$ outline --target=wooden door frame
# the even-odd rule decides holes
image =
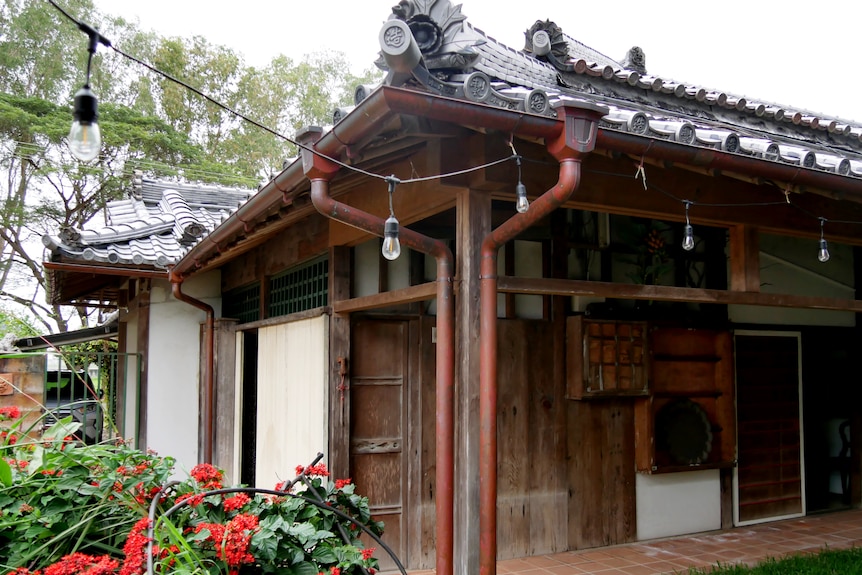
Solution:
[[[797,391],[799,400],[800,470],[801,512],[779,516],[743,521],[739,521],[739,486],[738,469],[739,433],[736,434],[737,442],[737,464],[733,467],[732,488],[732,496],[733,526],[744,526],[806,516],[807,510],[805,487],[805,464],[803,407],[802,378],[802,331],[794,331],[743,329],[733,330],[734,352],[734,384],[736,401],[738,401],[736,358],[736,336],[791,337],[797,338],[797,367],[798,387]],[[735,423],[738,431],[738,406]]]

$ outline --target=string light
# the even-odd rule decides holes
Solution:
[[[682,246],[683,250],[687,251],[691,251],[694,249],[695,245],[693,234],[693,229],[690,223],[689,216],[689,209],[692,202],[687,200],[684,202],[685,208],[685,222]]]
[[[824,229],[826,218],[820,216],[820,236],[818,256],[818,260],[822,263],[827,262],[830,258],[830,254],[828,250],[828,246],[827,241],[824,236]]]
[[[393,203],[392,197],[396,187],[400,180],[393,175],[386,179],[388,186],[390,216],[384,221],[384,237],[381,252],[384,258],[391,261],[395,260],[400,256],[401,248],[399,238],[399,223],[394,214]]]

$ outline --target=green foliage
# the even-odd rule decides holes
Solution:
[[[790,575],[840,575],[862,572],[862,547],[844,550],[823,550],[817,553],[791,556],[780,559],[770,558],[760,564],[750,567],[742,565],[720,565],[706,569],[689,569],[689,575]]]
[[[146,510],[152,490],[166,483],[171,475],[173,461],[169,458],[160,458],[130,448],[124,444],[83,446],[67,439],[79,426],[68,418],[57,423],[38,440],[28,440],[26,435],[16,435],[13,430],[0,447],[0,454],[9,470],[0,491],[0,566],[7,569],[50,564],[69,554],[77,552],[120,556],[129,530]]]
[[[17,339],[26,337],[39,335],[39,331],[34,324],[32,318],[19,311],[4,306],[0,306],[0,339],[8,334],[12,334]]]
[[[301,471],[299,489],[263,494],[241,488],[222,489],[223,472],[206,463],[196,466],[185,480],[168,484],[173,474],[174,460],[132,449],[123,442],[84,446],[70,439],[79,426],[70,419],[61,420],[38,439],[30,439],[37,424],[28,430],[20,429],[20,414],[16,408],[0,408],[0,422],[7,426],[0,438],[0,573],[21,568],[18,575],[65,571],[62,565],[100,565],[105,568],[92,572],[140,574],[146,569],[148,510],[158,494],[153,556],[156,572],[224,574],[235,573],[330,573],[357,574],[378,567],[372,549],[363,549],[360,525],[379,536],[384,526],[371,518],[367,498],[358,495],[349,480],[329,481],[325,466],[317,465]],[[80,568],[68,572],[85,572]]]
[[[14,294],[8,287],[12,275],[31,277],[45,292],[48,285],[41,268],[41,250],[27,250],[28,240],[64,226],[82,228],[111,200],[122,196],[135,169],[149,176],[250,187],[280,170],[285,158],[297,155],[294,147],[282,139],[244,121],[177,84],[100,45],[93,59],[90,83],[98,98],[103,148],[97,161],[84,165],[72,159],[64,144],[71,120],[71,99],[83,82],[87,59],[86,36],[45,1],[5,0],[0,5],[0,167],[5,177],[0,192],[0,297],[34,309],[45,326],[42,331],[66,331],[69,311]],[[351,103],[354,85],[374,82],[371,71],[358,78],[349,72],[345,55],[331,53],[308,56],[298,61],[279,55],[262,68],[247,66],[239,53],[201,38],[164,38],[133,23],[99,12],[90,0],[68,0],[62,3],[69,13],[95,27],[123,51],[157,67],[275,131],[290,137],[303,125],[330,125],[333,108]]]

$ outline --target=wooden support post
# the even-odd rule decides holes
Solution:
[[[329,362],[329,427],[329,463],[331,472],[334,477],[349,477],[350,405],[349,385],[350,381],[350,315],[333,313],[330,319]],[[329,290],[330,305],[338,301],[349,299],[352,261],[352,253],[350,248],[342,246],[330,247]]]
[[[735,291],[760,292],[759,238],[757,229],[747,225],[739,225],[730,227],[730,290]]]
[[[239,320],[220,318],[214,322],[214,393],[213,412],[215,416],[213,446],[213,464],[225,471],[226,484],[240,483],[239,470],[234,467],[236,446],[235,439],[238,435],[235,428],[239,421],[236,415],[236,326]],[[206,355],[203,349],[200,357],[204,360]]]
[[[478,405],[479,387],[480,341],[476,336],[480,330],[480,305],[479,298],[481,242],[491,230],[491,199],[489,194],[473,190],[462,190],[458,192],[456,216],[456,338],[455,457],[454,530],[454,555],[453,564],[455,573],[478,573],[479,569],[479,427],[479,410]]]

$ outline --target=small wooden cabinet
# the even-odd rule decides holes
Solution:
[[[596,320],[577,315],[567,318],[567,398],[577,400],[597,400],[603,398],[631,398],[634,404],[635,451],[636,469],[641,472],[657,473],[733,466],[736,449],[732,333],[725,330],[666,327],[639,321]]]
[[[648,378],[647,327],[645,322],[602,320],[592,320],[579,316],[569,316],[567,326],[568,352],[567,381],[567,396],[571,399],[585,399],[605,397],[642,396],[649,394]]]
[[[722,330],[652,327],[649,335],[650,395],[636,402],[635,409],[636,463],[638,471],[653,473],[731,466],[735,458],[735,419],[733,389],[733,350],[731,332]]]

